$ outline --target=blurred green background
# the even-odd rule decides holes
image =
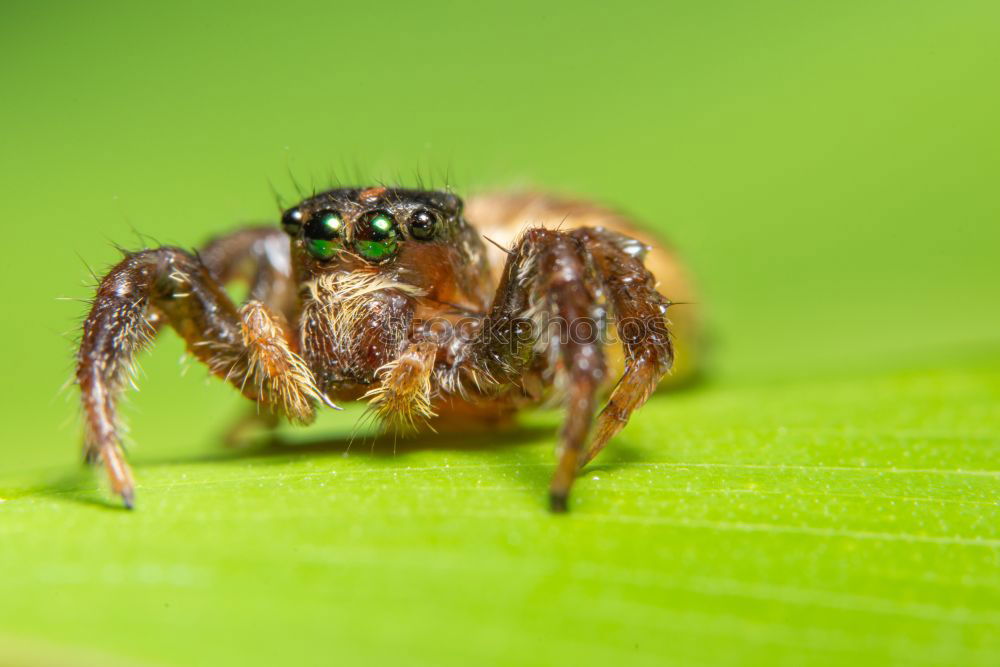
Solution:
[[[0,662],[15,664],[222,664],[226,663],[603,664],[999,664],[1000,624],[1000,252],[1000,4],[987,0],[938,1],[570,3],[20,2],[0,6],[0,214],[4,227],[3,421],[0,448]],[[100,271],[116,259],[113,243],[137,248],[141,235],[190,247],[241,222],[275,218],[274,190],[294,200],[292,176],[310,188],[355,179],[447,182],[460,193],[511,184],[582,194],[628,210],[669,237],[691,263],[712,329],[711,371],[702,386],[654,399],[578,486],[571,516],[549,517],[543,502],[558,414],[529,415],[521,438],[458,440],[342,454],[356,414],[325,415],[312,431],[290,433],[301,449],[222,452],[217,436],[239,411],[239,398],[196,366],[178,373],[182,345],[169,333],[143,361],[142,389],[127,405],[140,508],[130,515],[108,502],[103,480],[79,469],[76,394],[68,387],[73,337],[91,289],[87,264]]]

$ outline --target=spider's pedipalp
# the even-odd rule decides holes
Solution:
[[[240,310],[241,334],[247,357],[247,368],[239,370],[245,382],[255,383],[258,387],[256,395],[267,399],[268,403],[291,420],[303,424],[311,423],[315,418],[315,405],[320,402],[336,408],[318,389],[311,371],[301,357],[293,351],[290,343],[291,335],[283,317],[271,311],[263,304],[257,301],[249,301]]]
[[[437,347],[434,343],[427,341],[411,344],[399,357],[380,368],[377,372],[378,384],[361,397],[369,401],[369,407],[383,423],[403,432],[414,431],[421,425],[437,416],[432,405],[432,386],[431,379]]]

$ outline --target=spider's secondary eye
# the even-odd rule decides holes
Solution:
[[[318,259],[324,260],[332,258],[342,246],[344,223],[341,217],[337,212],[328,210],[318,212],[309,219],[304,228],[304,242],[309,253]]]
[[[296,235],[302,223],[303,215],[300,209],[296,207],[285,211],[281,219],[281,224],[284,231],[291,235]]]
[[[440,221],[437,215],[432,212],[425,209],[420,209],[413,214],[410,224],[410,233],[416,239],[425,241],[434,239],[438,235],[440,227]]]
[[[382,211],[372,211],[363,216],[355,228],[353,244],[355,249],[363,258],[375,262],[380,262],[390,258],[398,251],[399,231],[397,225],[390,214]]]

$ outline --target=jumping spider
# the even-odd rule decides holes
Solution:
[[[86,458],[105,465],[113,490],[132,508],[135,487],[119,437],[116,406],[139,350],[150,343],[163,325],[171,325],[186,342],[189,353],[256,403],[262,415],[308,425],[322,406],[336,407],[334,401],[366,400],[371,411],[390,427],[496,424],[523,407],[557,399],[566,411],[550,493],[551,509],[564,512],[573,478],[626,423],[632,411],[644,403],[674,362],[674,334],[688,335],[696,326],[686,316],[667,330],[667,299],[658,292],[651,267],[675,298],[690,296],[677,260],[663,247],[652,248],[626,218],[596,205],[527,193],[482,195],[463,202],[451,193],[379,187],[335,189],[310,197],[282,214],[281,227],[247,227],[216,239],[195,253],[168,246],[129,253],[103,277],[83,327],[75,378],[82,391]],[[249,283],[249,296],[240,307],[231,300],[223,286],[238,279]],[[553,336],[539,331],[554,320],[565,326]],[[593,331],[617,332],[618,342],[609,343]],[[611,389],[607,405],[596,414],[601,393]],[[603,328],[610,316],[617,327]]]

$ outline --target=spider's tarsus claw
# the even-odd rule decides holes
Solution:
[[[550,491],[550,511],[554,513],[566,513],[568,510],[568,495],[566,492],[552,490],[554,491]]]
[[[133,510],[135,505],[135,497],[134,490],[130,489],[126,489],[120,493],[125,509],[129,510]]]

